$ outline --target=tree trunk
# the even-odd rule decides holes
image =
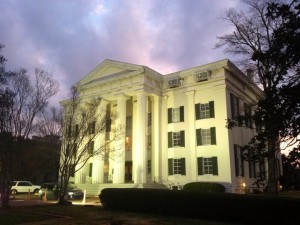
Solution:
[[[7,209],[10,208],[9,201],[10,194],[10,190],[3,190],[1,193],[1,199],[2,207],[3,209]]]
[[[268,173],[267,192],[265,192],[269,195],[274,195],[278,194],[278,184],[277,167],[276,148],[277,138],[276,140],[272,139],[274,140],[269,140],[268,149],[269,154],[268,157]]]

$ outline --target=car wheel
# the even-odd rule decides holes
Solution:
[[[13,195],[17,195],[18,194],[17,190],[13,189],[12,191],[11,189],[11,194]]]
[[[43,200],[44,198],[45,193],[44,195],[44,193],[40,195],[40,199]]]
[[[39,189],[34,189],[33,193],[38,193],[39,191]]]

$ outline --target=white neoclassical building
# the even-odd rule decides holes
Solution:
[[[223,183],[226,187],[228,192],[240,193],[245,191],[244,187],[251,187],[254,181],[259,166],[242,160],[240,148],[249,142],[254,133],[251,121],[247,120],[230,129],[225,128],[227,119],[236,119],[238,115],[249,115],[257,101],[263,96],[262,91],[252,82],[251,77],[245,75],[229,59],[219,61],[170,74],[163,75],[146,66],[132,64],[110,60],[105,60],[81,80],[76,85],[85,96],[98,96],[102,98],[101,107],[111,110],[115,110],[118,114],[119,122],[126,125],[126,130],[120,151],[120,157],[113,159],[108,159],[104,157],[94,157],[72,178],[77,185],[87,190],[88,194],[99,194],[99,190],[106,187],[149,187],[161,184],[170,187],[197,181]]]

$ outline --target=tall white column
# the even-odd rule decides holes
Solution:
[[[117,142],[115,148],[116,146],[114,157],[114,164],[113,183],[125,183],[125,147],[126,117],[126,101],[128,97],[124,95],[118,97],[117,102],[117,114],[118,114],[116,122],[116,126],[120,126],[122,131],[122,138],[118,141]]]
[[[146,183],[147,173],[147,155],[146,140],[147,142],[146,135],[146,126],[147,122],[146,109],[146,97],[145,93],[138,93],[137,96],[136,120],[135,140],[134,161],[133,171],[134,175],[134,183]]]
[[[187,148],[190,152],[191,153],[187,155],[187,161],[186,166],[187,166],[186,170],[191,172],[191,179],[196,181],[197,179],[197,162],[196,145],[195,128],[195,106],[194,95],[195,95],[194,91],[189,91],[184,94],[186,94],[187,102],[186,106],[187,108],[185,116],[186,124],[188,124],[188,126],[186,126],[186,133],[189,134],[187,139],[186,146],[186,150]],[[187,167],[190,166],[190,169]]]
[[[101,156],[97,156],[93,161],[92,178],[92,183],[97,183],[95,184],[103,183],[103,174],[104,176],[103,171],[104,171],[103,169],[104,163],[103,165],[103,160]]]
[[[160,164],[161,158],[160,153],[161,133],[160,125],[161,117],[160,113],[161,111],[161,99],[158,95],[153,98],[153,102],[152,121],[152,180],[158,179],[161,175],[161,169]]]

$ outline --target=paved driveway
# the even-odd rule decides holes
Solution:
[[[38,195],[19,194],[14,197],[15,198],[11,197],[10,200],[10,206],[13,207],[27,206],[42,205],[54,204],[58,202],[56,201],[51,200],[45,201],[39,199]],[[71,202],[75,205],[90,205],[101,206],[101,204],[98,197],[87,197],[85,201],[85,202],[81,200],[74,200]],[[1,206],[1,202],[0,200],[0,204]]]

